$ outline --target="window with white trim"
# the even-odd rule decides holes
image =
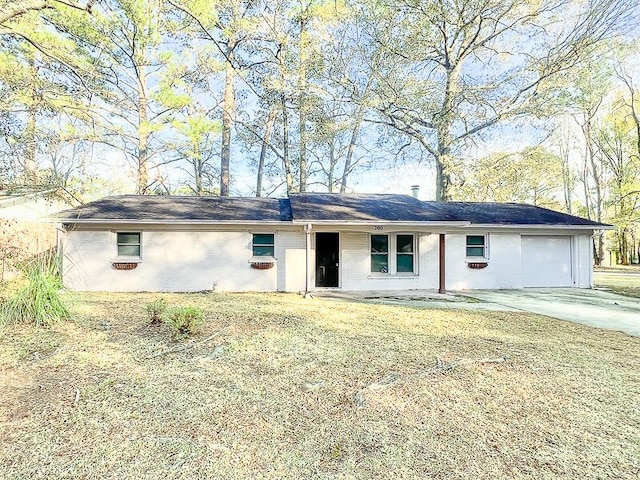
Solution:
[[[466,235],[466,258],[487,258],[487,240],[485,235]]]
[[[371,254],[371,273],[389,273],[389,235],[371,235],[371,246],[370,250]]]
[[[254,233],[252,241],[252,253],[254,257],[275,257],[275,251],[274,234],[270,233]]]
[[[117,257],[141,257],[141,232],[117,232]]]
[[[398,234],[396,237],[396,271],[399,273],[414,273],[414,235],[408,234]]]
[[[416,271],[416,247],[414,234],[372,234],[370,237],[370,272],[373,274],[414,274]]]

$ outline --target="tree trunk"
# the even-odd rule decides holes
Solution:
[[[586,108],[583,112],[583,123],[578,122],[585,138],[585,149],[583,163],[582,180],[584,189],[587,217],[592,220],[602,222],[603,210],[602,177],[601,168],[597,167],[595,147],[592,132],[592,122],[598,107],[594,109]],[[603,235],[599,235],[596,241],[595,236],[593,242],[594,247],[593,252],[595,265],[601,265],[604,255],[604,240]],[[589,182],[590,176],[594,183],[595,199],[591,199],[591,194],[589,190]]]
[[[450,159],[449,152],[449,148],[447,147],[445,142],[438,142],[438,154],[435,160],[436,164],[436,201],[451,201],[450,192],[451,181],[450,176],[447,172],[447,166]]]
[[[572,201],[574,184],[569,159],[569,148],[565,145],[561,145],[560,150],[563,186],[563,194],[566,212],[571,215],[572,213]]]
[[[25,150],[24,169],[24,176],[27,184],[31,185],[36,183],[37,171],[36,155],[37,147],[36,130],[37,126],[36,121],[36,103],[29,105],[27,113],[27,122],[25,128],[24,137],[26,152]],[[35,101],[35,96],[33,100]]]
[[[619,229],[620,233],[620,240],[621,262],[622,265],[628,265],[630,256],[629,253],[627,237],[627,229],[623,227]]]
[[[436,167],[436,201],[451,201],[451,178],[450,171],[452,138],[451,131],[453,127],[453,105],[457,94],[458,86],[459,68],[456,66],[447,66],[445,90],[442,105],[434,120],[438,143],[435,159]]]
[[[307,175],[306,142],[306,113],[305,113],[302,99],[305,95],[301,95],[301,102],[299,113],[299,129],[300,141],[299,164],[299,192],[306,192]]]
[[[225,81],[223,101],[222,124],[221,170],[220,183],[220,196],[229,196],[230,178],[231,131],[234,110],[235,108],[235,91],[234,87],[235,71],[232,64],[235,45],[230,41],[227,46],[227,60],[225,68]]]
[[[300,20],[299,51],[298,91],[299,98],[298,113],[299,139],[300,139],[299,148],[299,192],[306,192],[307,174],[307,142],[306,119],[306,96],[307,82],[306,59],[306,19],[303,15]]]
[[[328,187],[328,192],[333,194],[334,180],[334,175],[336,164],[335,152],[335,148],[333,140],[328,143],[329,151],[329,168],[327,181]],[[341,188],[341,193],[344,193]]]
[[[585,150],[583,162],[583,166],[581,174],[581,180],[583,184],[583,191],[585,202],[586,214],[588,219],[593,219],[593,206],[592,208],[590,197],[588,185],[589,180],[588,163],[587,155]]]
[[[293,178],[289,154],[289,143],[288,120],[286,101],[286,96],[281,93],[282,116],[283,128],[283,163],[285,172],[287,195],[293,191]]]
[[[347,151],[341,182],[340,193],[346,193],[348,175],[350,174],[353,167],[353,157],[357,140],[359,136],[359,131],[363,120],[366,107],[366,99],[368,96],[372,85],[373,75],[370,75],[364,90],[363,91],[358,107],[356,117]]]
[[[37,87],[38,71],[35,64],[35,59],[32,53],[29,56],[29,66],[31,70],[32,78],[32,82],[30,90],[30,103],[27,110],[27,121],[24,133],[25,152],[24,165],[24,177],[25,183],[31,185],[36,183],[37,171],[36,155],[37,149],[36,128],[37,130],[37,114],[38,94]]]
[[[138,165],[137,174],[137,194],[144,195],[148,193],[149,180],[148,167],[148,143],[149,139],[148,118],[148,102],[145,81],[145,67],[141,65],[137,65],[138,77],[138,126],[137,130],[138,138],[138,144],[137,161]]]
[[[195,193],[197,196],[201,196],[203,192],[203,186],[202,173],[203,167],[200,149],[200,146],[195,140],[192,145],[193,149],[194,156],[194,160],[193,164],[194,168],[195,189]]]
[[[256,197],[261,197],[263,182],[264,168],[268,146],[270,139],[271,132],[276,116],[276,110],[275,106],[272,106],[268,115],[267,122],[266,120],[264,135],[262,139],[262,144],[259,159],[256,186]]]
[[[585,137],[587,144],[587,151],[589,160],[591,167],[595,190],[596,197],[595,202],[595,209],[596,219],[598,222],[602,222],[603,206],[603,199],[600,170],[597,165],[596,161],[591,129],[591,121],[593,116],[589,111],[589,118],[585,124]],[[596,265],[600,266],[602,262],[604,254],[604,240],[603,235],[598,235],[597,248],[595,263]]]

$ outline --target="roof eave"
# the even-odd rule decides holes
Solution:
[[[72,224],[87,224],[91,225],[104,224],[142,224],[147,225],[151,224],[176,225],[248,225],[252,224],[269,225],[304,225],[308,224],[321,225],[365,226],[386,225],[400,225],[414,227],[462,227],[483,229],[496,228],[517,229],[521,230],[540,229],[564,230],[568,229],[591,230],[614,230],[615,226],[603,224],[599,225],[543,224],[512,224],[490,223],[477,224],[466,221],[406,221],[372,220],[351,221],[347,220],[248,220],[180,220],[146,219],[89,219],[67,218],[49,218],[45,219],[51,223]]]
[[[390,225],[398,225],[416,227],[448,227],[460,227],[469,226],[471,222],[465,221],[417,221],[383,220],[360,220],[356,221],[344,220],[317,220],[309,219],[305,220],[299,219],[295,219],[291,222],[295,225],[304,225],[309,224],[316,225],[361,226]]]
[[[292,222],[288,220],[177,220],[155,219],[89,219],[67,218],[50,218],[49,220],[54,223],[73,224],[142,224],[191,225],[244,225],[258,223],[262,225],[290,225]]]
[[[485,223],[481,224],[471,223],[468,227],[475,228],[499,228],[522,229],[528,230],[529,229],[555,229],[559,230],[566,229],[595,230],[612,230],[616,228],[615,226],[603,224],[597,225],[587,225],[565,224],[512,224],[490,223]]]

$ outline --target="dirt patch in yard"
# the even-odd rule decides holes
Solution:
[[[22,327],[0,330],[0,471],[8,478],[386,478],[633,478],[640,473],[640,339],[532,315],[509,312],[469,312],[333,301],[321,298],[305,300],[295,295],[225,295],[221,294],[163,295],[173,306],[197,305],[203,308],[207,322],[198,336],[178,344],[164,327],[149,327],[143,307],[158,295],[147,294],[79,294],[73,304],[74,322],[36,331]]]

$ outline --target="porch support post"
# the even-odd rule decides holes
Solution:
[[[445,264],[446,266],[445,258],[445,234],[441,233],[439,236],[439,288],[438,292],[443,294],[446,293],[445,280]]]
[[[310,289],[310,274],[311,270],[310,266],[311,258],[311,242],[312,224],[308,223],[304,228],[305,237],[305,287],[304,298],[311,298]]]

